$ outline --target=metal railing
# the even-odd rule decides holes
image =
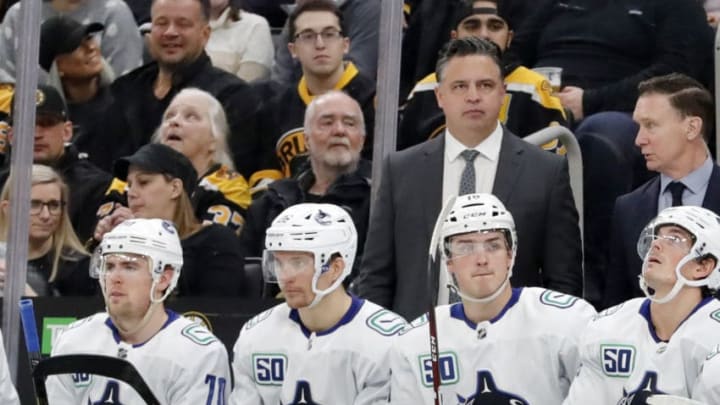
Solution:
[[[568,160],[570,183],[575,203],[579,218],[579,225],[582,238],[584,226],[584,217],[583,170],[582,156],[578,141],[572,132],[568,128],[561,126],[552,126],[543,129],[523,138],[527,142],[539,146],[558,138],[567,150],[566,156]]]

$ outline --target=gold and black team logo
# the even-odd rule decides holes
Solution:
[[[44,104],[46,99],[46,95],[45,94],[41,89],[37,89],[36,92],[36,106],[40,106]]]
[[[211,332],[213,332],[213,329],[209,320],[207,316],[201,312],[195,311],[188,311],[184,313],[183,312],[182,316],[205,327]]]
[[[286,132],[280,137],[276,145],[276,154],[281,164],[283,175],[288,178],[292,173],[293,166],[292,162],[295,157],[299,155],[305,155],[307,152],[307,148],[305,144],[304,133],[304,129],[300,127]]]

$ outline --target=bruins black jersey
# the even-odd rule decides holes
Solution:
[[[552,89],[545,77],[520,65],[505,77],[506,95],[500,113],[499,119],[510,131],[519,136],[524,137],[551,125],[567,125],[564,111],[559,99],[552,95]],[[411,92],[403,109],[398,140],[398,149],[403,149],[435,137],[445,129],[445,117],[442,110],[438,107],[434,90],[438,84],[434,72],[418,82]],[[564,155],[565,149],[555,140],[543,145],[544,149]]]
[[[246,211],[251,201],[250,191],[247,183],[243,176],[223,165],[217,164],[210,169],[206,175],[200,178],[191,198],[196,216],[199,220],[205,223],[214,223],[227,226],[239,235],[245,222]],[[126,182],[115,178],[107,190],[104,202],[98,210],[97,215],[98,219],[108,215],[113,211],[117,204],[127,206],[127,191]]]
[[[296,87],[287,87],[274,92],[269,100],[262,105],[258,114],[258,127],[261,138],[261,169],[251,176],[249,183],[254,189],[264,181],[297,176],[307,159],[307,150],[304,138],[304,119],[305,109],[315,96],[310,94],[303,76]],[[375,85],[373,80],[359,72],[352,62],[348,62],[340,81],[336,84],[335,89],[344,91],[358,102],[363,112],[366,130],[366,137],[362,157],[372,157],[372,133],[374,125],[374,107]]]

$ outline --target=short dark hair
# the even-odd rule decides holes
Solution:
[[[656,94],[667,95],[670,105],[680,113],[682,117],[695,116],[700,117],[702,121],[702,130],[703,136],[706,141],[709,139],[711,130],[713,126],[714,112],[713,98],[709,91],[698,81],[688,76],[678,73],[673,73],[665,75],[651,78],[641,82],[638,86],[638,97],[651,94]]]
[[[341,32],[346,34],[346,28],[344,24],[342,13],[335,2],[331,0],[308,0],[302,2],[293,10],[288,19],[288,43],[293,42],[297,33],[296,30],[295,23],[298,17],[304,12],[317,11],[323,11],[332,13],[337,17]]]
[[[500,71],[501,79],[504,78],[504,70],[501,58],[501,52],[498,45],[489,40],[473,37],[458,39],[452,39],[441,49],[436,66],[436,74],[438,82],[442,81],[442,76],[448,63],[453,58],[474,55],[486,56],[491,58],[498,67]]]
[[[209,22],[210,20],[211,9],[210,0],[196,0],[200,5],[201,11],[201,15],[203,18],[205,22]],[[158,0],[152,0],[151,5],[151,11],[152,9],[152,5]]]

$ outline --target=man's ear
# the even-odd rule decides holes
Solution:
[[[699,266],[694,270],[693,275],[693,279],[697,280],[701,280],[708,277],[712,272],[716,265],[716,259],[712,257],[705,257],[699,262]]]
[[[63,141],[66,143],[71,141],[73,136],[73,123],[69,120],[68,120],[64,122],[63,127]]]
[[[699,117],[695,116],[687,117],[687,123],[688,131],[687,136],[688,140],[692,140],[698,137],[702,137],[703,120]]]

